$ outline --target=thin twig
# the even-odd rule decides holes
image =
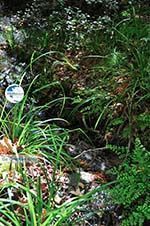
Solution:
[[[80,157],[82,155],[89,152],[103,151],[108,150],[108,148],[106,147],[102,147],[100,148],[88,149],[84,151],[78,155],[73,158],[76,159]]]
[[[107,58],[108,56],[109,55],[104,56],[98,55],[86,55],[88,56],[83,56],[82,59],[91,58]]]

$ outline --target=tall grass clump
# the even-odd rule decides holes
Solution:
[[[65,147],[69,138],[69,130],[57,127],[57,121],[68,122],[60,118],[51,118],[43,120],[39,117],[39,113],[58,102],[64,106],[64,97],[57,100],[52,100],[41,106],[37,105],[33,101],[32,94],[32,86],[38,77],[35,77],[29,86],[30,87],[25,87],[25,95],[23,101],[12,106],[10,110],[7,107],[7,101],[5,101],[3,107],[1,106],[0,128],[1,130],[1,144],[0,149],[1,153],[0,176],[0,221],[1,225],[16,225],[14,226],[29,225],[45,226],[52,225],[70,225],[72,220],[76,222],[74,214],[76,210],[80,212],[83,206],[92,201],[92,200],[96,198],[95,194],[101,191],[104,187],[99,186],[95,189],[85,194],[74,197],[70,197],[69,194],[63,193],[66,197],[61,197],[57,194],[61,194],[61,189],[65,191],[68,184],[69,177],[63,169],[72,171],[74,166],[72,159],[66,152]],[[46,87],[44,86],[33,91],[35,93],[40,92],[40,91]],[[50,88],[54,84],[50,84],[45,86]],[[59,199],[65,200],[59,203]]]
[[[22,225],[24,221],[28,225],[48,225],[47,223],[43,224],[42,223],[47,216],[47,211],[50,212],[56,191],[56,175],[62,166],[71,167],[71,159],[65,152],[64,147],[68,140],[69,135],[67,130],[57,126],[56,122],[64,119],[58,118],[50,118],[46,120],[40,119],[39,114],[43,110],[48,108],[48,106],[57,102],[57,100],[49,102],[42,106],[37,106],[32,102],[31,93],[31,88],[37,77],[36,77],[25,91],[25,96],[22,102],[12,105],[10,110],[7,107],[7,100],[2,107],[1,105],[0,127],[2,140],[0,149],[1,155],[0,178],[1,176],[0,209],[0,222],[4,225]],[[53,215],[52,213],[50,219],[52,222]],[[61,101],[64,101],[62,97]],[[45,205],[47,206],[45,210]]]

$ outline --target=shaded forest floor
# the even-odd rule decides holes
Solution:
[[[149,49],[150,33],[148,4],[144,6],[126,7],[116,13],[97,16],[72,6],[58,6],[54,9],[48,9],[48,2],[33,1],[32,5],[28,4],[22,9],[4,7],[0,19],[0,46],[1,110],[0,171],[0,185],[1,189],[0,198],[0,222],[4,225],[61,225],[101,226],[134,225],[146,225],[149,219],[149,204],[147,192],[149,188],[148,182],[149,168],[149,127],[150,117],[149,112],[150,62]],[[4,91],[6,87],[13,83],[18,83],[25,89],[25,97],[22,102],[14,105],[5,101]]]

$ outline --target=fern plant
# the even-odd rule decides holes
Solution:
[[[117,177],[117,182],[114,187],[110,188],[110,193],[113,200],[116,204],[122,207],[122,219],[121,226],[142,226],[145,221],[150,219],[150,207],[149,209],[150,201],[148,194],[150,191],[150,185],[148,181],[148,177],[150,176],[150,154],[144,147],[139,139],[136,139],[134,149],[132,153],[128,154],[128,150],[125,148],[118,148],[118,153],[124,155],[126,152],[126,159],[119,168],[114,170]],[[111,149],[117,152],[117,148],[111,147]]]

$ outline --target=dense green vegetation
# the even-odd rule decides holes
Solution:
[[[7,1],[2,6],[4,11],[2,16],[12,17],[11,23],[6,26],[2,26],[2,35],[6,43],[0,45],[0,51],[6,51],[8,59],[15,57],[15,64],[24,65],[16,77],[14,73],[10,83],[17,83],[23,86],[25,92],[25,96],[22,102],[10,106],[3,95],[4,88],[9,85],[9,81],[1,75],[0,128],[1,133],[0,148],[0,225],[19,226],[23,225],[34,226],[104,225],[139,226],[146,225],[150,220],[150,200],[148,195],[150,191],[149,178],[150,173],[149,132],[150,116],[149,112],[150,88],[150,28],[149,1],[88,0],[81,1],[41,1],[37,0],[32,2],[25,0],[23,4]],[[0,73],[4,75],[3,62],[5,57],[1,53],[0,60]]]

